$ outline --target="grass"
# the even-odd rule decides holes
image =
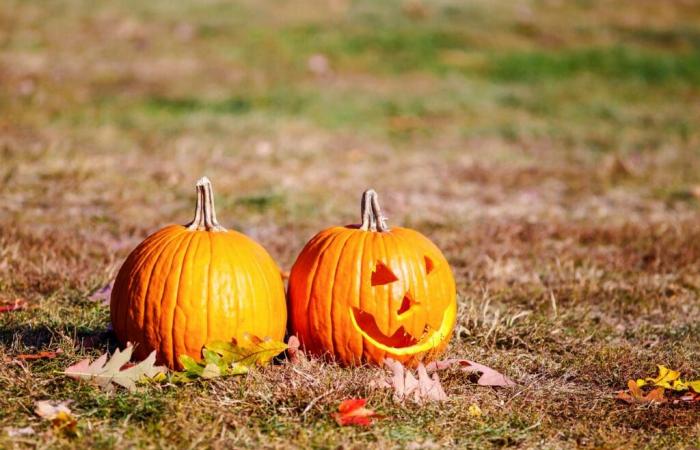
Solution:
[[[342,1],[326,2],[118,2],[107,5],[76,0],[53,0],[41,3],[13,2],[0,15],[0,304],[26,299],[28,309],[0,315],[0,447],[103,448],[437,448],[517,447],[522,448],[694,448],[700,446],[697,406],[632,407],[612,399],[629,379],[653,374],[660,363],[700,378],[700,265],[698,207],[700,123],[699,9],[691,2],[588,1],[572,2]],[[279,365],[242,377],[176,387],[155,386],[138,393],[106,393],[58,374],[76,360],[115,349],[107,307],[89,300],[90,294],[110,281],[129,250],[158,227],[190,219],[195,181],[204,173],[213,180],[221,223],[256,238],[287,271],[305,242],[322,227],[356,221],[359,194],[370,185],[379,192],[391,224],[415,227],[439,245],[450,262],[458,284],[459,321],[447,354],[475,360],[499,369],[521,384],[515,391],[485,390],[452,371],[441,377],[451,401],[422,407],[394,404],[389,393],[369,385],[382,371],[371,367],[344,369],[316,360],[295,369]],[[73,440],[54,433],[31,412],[35,400],[72,400],[82,437]],[[388,418],[369,429],[339,428],[329,415],[343,398],[361,396]],[[55,360],[17,362],[17,354],[62,349]],[[38,434],[11,439],[3,428],[29,426]],[[485,412],[479,420],[468,415],[473,403]],[[311,67],[310,58],[320,56],[326,65]]]

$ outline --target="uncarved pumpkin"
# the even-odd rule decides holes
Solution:
[[[216,220],[211,182],[205,177],[197,182],[197,201],[194,220],[188,225],[170,225],[149,236],[127,257],[116,278],[111,297],[111,318],[114,331],[120,343],[132,342],[136,345],[135,356],[142,359],[155,349],[159,362],[180,370],[179,355],[189,355],[199,361],[202,347],[210,341],[240,339],[247,333],[263,338],[284,339],[286,324],[286,306],[284,287],[279,269],[265,249],[243,234],[225,229]]]
[[[410,365],[439,356],[449,341],[456,319],[456,292],[454,279],[447,261],[439,249],[428,239],[417,231],[399,227],[389,229],[381,212],[376,193],[371,189],[362,195],[362,224],[331,227],[314,236],[300,253],[290,273],[288,296],[291,332],[296,334],[305,350],[317,355],[327,355],[345,365],[382,362],[385,357],[391,357]]]

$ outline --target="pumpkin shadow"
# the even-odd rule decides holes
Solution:
[[[75,350],[89,351],[95,349],[113,352],[118,346],[118,341],[111,330],[104,327],[97,327],[77,330],[71,329],[52,328],[45,325],[34,326],[23,324],[0,328],[0,346],[7,348],[14,346],[33,348],[38,351],[66,344],[62,336],[71,336]]]

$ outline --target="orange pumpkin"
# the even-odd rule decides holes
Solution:
[[[170,225],[147,237],[128,257],[122,266],[115,281],[111,297],[111,318],[114,331],[119,341],[124,344],[128,341],[136,344],[135,356],[142,359],[155,349],[159,362],[181,370],[179,356],[188,355],[199,361],[202,347],[210,341],[241,339],[245,333],[280,340],[284,338],[286,323],[286,305],[283,281],[278,267],[264,248],[243,234],[225,229],[216,220],[211,183],[206,177],[199,180],[196,187],[197,199],[194,220],[188,225]]]
[[[390,229],[386,226],[375,192],[369,189],[362,196],[362,224],[332,227],[319,233],[309,241],[298,257],[290,273],[288,295],[291,331],[297,335],[303,347],[312,354],[327,355],[345,365],[353,365],[365,362],[380,363],[387,356],[411,365],[436,357],[444,351],[453,330],[456,318],[456,292],[454,279],[447,261],[439,249],[428,239],[417,231],[398,227]]]

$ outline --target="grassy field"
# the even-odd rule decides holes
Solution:
[[[491,448],[700,448],[700,409],[696,406],[630,406],[613,400],[629,379],[654,374],[659,363],[700,378],[700,3],[691,0],[353,1],[119,1],[50,0],[39,2],[5,0],[0,11],[0,305],[26,299],[29,308],[0,316],[0,448]],[[204,174],[213,179],[220,222],[256,238],[287,271],[305,242],[322,227],[358,221],[360,192],[371,186],[379,192],[391,224],[414,227],[431,238],[450,260],[457,281],[459,305],[457,329],[447,353],[493,366],[520,383],[514,391],[479,387],[454,371],[442,376],[450,402],[422,407],[393,404],[390,392],[368,385],[382,370],[370,368],[343,369],[316,361],[296,370],[278,365],[249,375],[178,387],[157,385],[138,393],[107,393],[63,377],[59,372],[80,358],[114,350],[108,308],[88,297],[111,280],[128,252],[147,235],[166,224],[188,222],[192,213],[195,181]],[[32,413],[35,400],[72,400],[82,436],[72,439],[55,434]],[[368,429],[338,427],[329,415],[347,397],[363,397],[387,418]],[[54,360],[18,362],[16,354],[60,349],[64,352]],[[10,439],[2,428],[33,425],[36,435]],[[483,409],[481,419],[468,414],[472,403]]]

